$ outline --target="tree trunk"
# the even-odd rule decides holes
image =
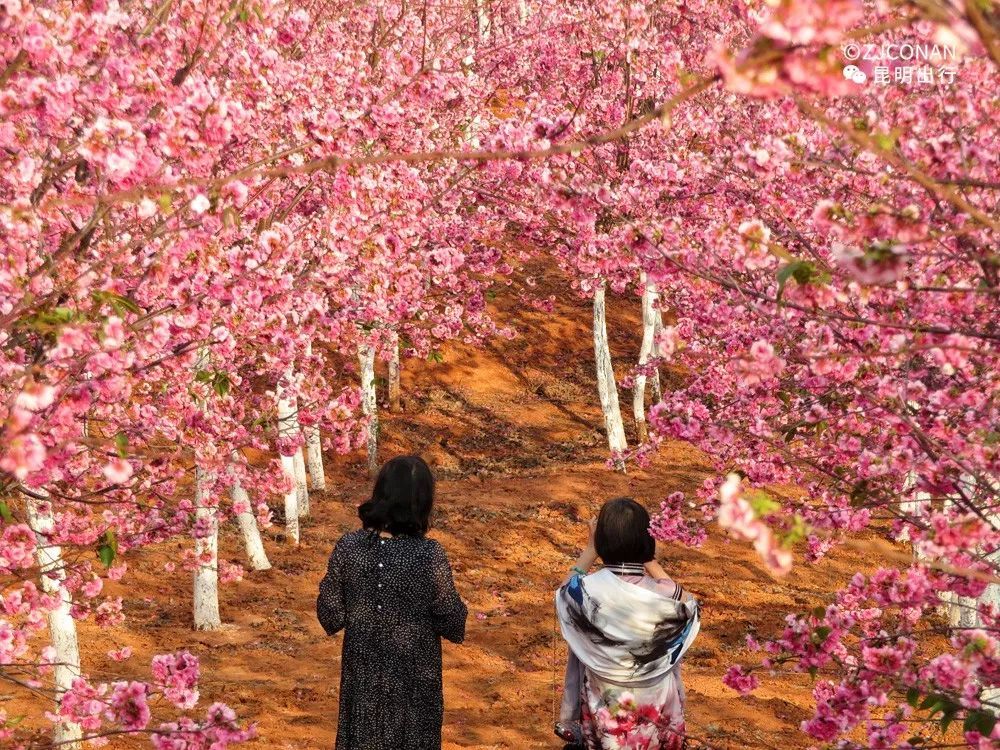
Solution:
[[[36,560],[40,571],[42,589],[48,594],[58,596],[59,604],[48,613],[48,621],[56,665],[53,669],[56,705],[60,702],[63,693],[72,686],[72,681],[81,674],[78,640],[75,622],[70,613],[72,602],[70,594],[64,586],[65,572],[60,547],[49,542],[54,526],[54,521],[51,508],[47,502],[25,494],[28,522],[36,537]],[[63,721],[55,725],[53,732],[53,743],[59,747],[77,750],[82,734],[81,727],[77,723]],[[48,496],[44,490],[31,488],[31,493]]]
[[[393,413],[398,413],[402,410],[401,405],[400,364],[400,356],[398,334],[393,339],[388,366],[388,390],[389,410]]]
[[[300,517],[308,516],[310,512],[310,502],[305,461],[302,448],[299,448],[293,456],[293,467],[295,478]]]
[[[286,535],[295,544],[299,544],[299,498],[295,474],[294,457],[282,454],[280,458],[282,467],[292,484],[291,489],[285,494],[284,503]],[[289,438],[294,435],[292,416],[294,412],[294,407],[291,401],[287,398],[285,390],[279,383],[276,391],[278,418],[278,431],[279,439]],[[287,377],[292,377],[290,372]]]
[[[218,521],[216,509],[207,502],[207,485],[211,480],[200,468],[196,468],[196,484],[195,497],[196,517],[199,522],[207,521],[208,535],[197,538],[195,547],[198,563],[194,573],[194,625],[196,630],[214,630],[221,626],[219,610],[218,579]]]
[[[638,440],[642,443],[646,442],[648,438],[648,433],[645,416],[645,397],[647,377],[643,369],[647,364],[654,351],[655,346],[656,320],[658,313],[656,306],[658,295],[655,285],[647,281],[644,271],[641,275],[641,282],[643,286],[642,298],[643,332],[638,362],[639,372],[636,376],[633,389],[633,414],[636,426]]]
[[[991,629],[989,623],[983,621],[980,609],[991,606],[996,609],[1000,609],[1000,584],[990,582],[978,598],[964,597],[951,592],[945,600],[949,608],[949,621],[953,627],[963,629]],[[1000,490],[1000,480],[988,477],[984,480],[989,486],[984,490],[975,476],[963,473],[960,482],[966,494],[976,506],[985,510],[988,519],[994,528],[1000,527],[1000,514],[995,512],[997,494]],[[984,555],[984,560],[993,567],[994,575],[1000,567],[1000,549]],[[984,690],[981,699],[985,702],[993,702],[1000,698],[1000,687]]]
[[[251,510],[241,511],[236,514],[236,519],[242,535],[247,555],[253,570],[270,570],[271,565],[265,551],[255,514]],[[251,508],[249,497],[246,491],[237,480],[230,489],[231,498],[234,505],[245,505]]]
[[[293,471],[298,501],[298,514],[300,518],[308,516],[310,511],[310,502],[305,462],[301,445],[293,455]],[[303,433],[298,417],[298,406],[297,399],[291,398],[290,403],[291,409],[289,415],[291,425],[289,435],[297,440],[301,440]]]
[[[374,348],[369,346],[362,346],[359,350],[360,376],[362,392],[362,404],[363,412],[369,419],[367,446],[367,462],[370,475],[374,475],[378,468],[377,444],[378,438],[378,421],[374,366],[375,352]]]
[[[477,26],[480,38],[484,40],[488,38],[490,34],[490,25],[491,27],[488,5],[487,7],[488,0],[475,0],[477,19]]]
[[[305,428],[306,442],[306,458],[309,477],[314,490],[325,491],[326,487],[325,478],[325,471],[323,461],[322,446],[319,428],[315,425],[311,425]]]
[[[311,425],[304,428],[306,447],[306,461],[311,488],[320,491],[325,491],[326,487],[321,438],[319,427],[315,425]],[[307,358],[312,355],[312,344],[311,340],[307,342],[306,353]]]
[[[988,475],[982,478],[982,482],[975,476],[963,473],[961,482],[966,494],[978,508],[982,508],[988,520],[993,528],[1000,528],[1000,513],[996,509],[996,499],[1000,489],[1000,479]],[[958,597],[959,603],[966,606],[961,607],[958,617],[958,627],[980,629],[988,631],[992,628],[988,621],[984,621],[980,610],[991,607],[996,611],[1000,611],[1000,584],[991,581],[977,599]],[[995,550],[984,555],[984,561],[992,567],[991,573],[995,575],[1000,571],[1000,550]],[[994,687],[983,691],[981,698],[984,702],[994,702],[1000,698],[1000,688]]]
[[[992,606],[994,612],[1000,611],[1000,584],[990,582],[976,603],[980,606]],[[992,687],[983,691],[982,698],[983,702],[996,703],[1000,698],[1000,687]],[[995,575],[1000,569],[1000,550],[996,550],[986,556],[987,562],[994,567],[992,571]],[[976,617],[976,627],[988,631],[991,625],[984,623],[977,608]],[[1000,527],[1000,514],[990,513],[991,525],[995,528]]]
[[[925,515],[929,509],[931,496],[928,492],[916,491],[917,477],[916,472],[910,471],[906,476],[903,486],[903,496],[909,498],[900,501],[900,513],[906,517],[917,518]],[[904,525],[900,540],[905,541],[910,541],[909,526]]]
[[[292,483],[292,488],[284,497],[285,529],[288,537],[296,546],[300,541],[299,519],[299,510],[298,493],[294,477],[294,457],[281,455],[281,462],[282,468]]]
[[[653,322],[654,320],[653,343],[651,355],[656,357],[660,357],[659,337],[663,327],[662,310],[657,307],[654,309]],[[662,388],[659,367],[657,367],[652,376],[650,385],[652,399],[654,403],[659,403],[662,399]],[[659,293],[654,284],[657,301],[660,299]]]
[[[593,329],[598,391],[603,412],[609,447],[614,457],[628,449],[627,445],[618,398],[617,388],[607,336],[605,300],[605,289],[603,283],[596,289],[594,296],[594,308]],[[624,471],[624,463],[616,458],[616,464],[620,470]]]

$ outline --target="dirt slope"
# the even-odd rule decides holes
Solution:
[[[607,498],[628,493],[652,508],[672,490],[692,490],[709,471],[705,458],[685,443],[668,444],[649,469],[623,476],[607,470],[594,381],[588,306],[549,278],[546,282],[563,300],[554,315],[528,310],[507,300],[498,315],[523,333],[518,339],[479,349],[456,344],[443,350],[444,363],[406,361],[404,376],[405,414],[383,416],[382,456],[414,451],[425,456],[441,479],[434,536],[444,544],[453,562],[458,587],[472,610],[465,645],[445,645],[445,748],[560,748],[550,730],[565,651],[555,633],[551,595],[584,539],[582,522]],[[360,455],[330,459],[327,494],[312,497],[313,516],[304,523],[300,548],[292,550],[272,528],[265,542],[275,568],[223,588],[222,615],[228,626],[215,633],[190,631],[190,573],[158,570],[178,549],[149,550],[133,559],[127,594],[128,626],[102,632],[82,622],[87,671],[146,674],[149,654],[187,647],[203,659],[202,701],[224,700],[259,723],[259,747],[303,750],[333,747],[337,699],[340,637],[326,638],[314,617],[315,592],[333,541],[354,524],[354,509],[369,489]],[[745,654],[741,646],[747,631],[766,635],[778,628],[785,613],[816,606],[855,571],[872,565],[845,552],[779,581],[770,578],[745,545],[729,543],[714,527],[709,541],[700,550],[666,547],[660,551],[664,566],[703,601],[703,631],[684,664],[690,731],[718,748],[799,748],[808,744],[796,728],[808,714],[810,679],[799,676],[769,682],[753,697],[742,700],[720,683],[725,667]],[[623,373],[639,349],[638,299],[611,299],[611,346]],[[120,644],[130,644],[137,654],[122,665],[110,665],[104,652]],[[222,556],[243,561],[234,528],[224,530]],[[132,744],[115,739],[112,748]]]

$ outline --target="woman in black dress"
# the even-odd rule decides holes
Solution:
[[[379,472],[370,500],[358,508],[363,528],[343,535],[329,558],[327,573],[319,586],[317,616],[328,635],[345,628],[336,750],[440,750],[443,712],[441,637],[460,644],[464,637],[467,609],[456,591],[447,557],[439,542],[425,538],[433,502],[434,480],[427,464],[417,456],[403,456],[388,461]]]

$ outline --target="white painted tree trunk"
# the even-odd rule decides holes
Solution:
[[[282,468],[292,483],[292,488],[284,497],[285,528],[287,537],[296,545],[300,542],[298,493],[294,478],[294,457],[281,455],[281,462]]]
[[[298,514],[300,518],[308,516],[310,511],[310,502],[305,461],[302,447],[298,447],[292,457],[293,461],[292,467],[298,501]],[[291,410],[289,414],[290,426],[289,436],[299,440],[304,435],[298,417],[298,401],[293,397],[290,401]]]
[[[236,519],[242,535],[247,555],[253,570],[270,570],[271,565],[265,551],[256,517],[252,510],[252,506],[247,492],[237,480],[230,489],[231,498],[234,505],[245,505],[250,509],[236,513]]]
[[[607,335],[605,299],[605,289],[603,283],[595,290],[593,306],[593,327],[597,382],[598,390],[610,449],[613,454],[619,454],[627,450],[627,444],[623,424]],[[619,469],[624,470],[624,463],[618,462]]]
[[[645,399],[647,376],[641,369],[646,366],[654,352],[655,342],[657,309],[656,304],[658,297],[656,286],[647,280],[645,272],[643,272],[640,280],[643,286],[642,299],[642,308],[643,332],[638,363],[640,371],[635,377],[633,391],[633,414],[636,426],[638,440],[642,443],[647,442],[648,434],[645,416]]]
[[[659,338],[660,334],[663,328],[662,311],[658,307],[654,312],[654,327],[652,356],[660,357]],[[654,403],[662,402],[662,387],[659,369],[657,366],[651,379],[651,395]],[[657,289],[657,299],[659,299],[659,293]]]
[[[195,548],[198,564],[194,572],[194,627],[198,630],[214,630],[221,626],[219,607],[218,578],[218,520],[216,510],[208,501],[208,486],[212,480],[200,468],[196,468],[196,485],[195,496],[196,518],[201,523],[204,518],[210,531],[206,536],[197,538]]]
[[[975,609],[976,601],[969,597],[965,597],[950,591],[941,595],[941,599],[948,621],[952,627],[961,628],[974,627],[977,617]],[[945,499],[945,510],[955,502],[950,499]],[[915,485],[916,476],[914,475],[912,481]],[[911,481],[908,475],[907,484]]]
[[[903,495],[909,499],[900,500],[900,513],[906,517],[915,519],[926,515],[929,509],[931,497],[929,493],[922,491],[916,491],[917,477],[916,472],[910,471],[905,478],[903,488]],[[909,526],[904,526],[900,539],[904,541],[909,541]]]
[[[390,412],[397,413],[401,411],[400,359],[398,335],[394,335],[390,353],[390,357],[388,365],[388,394],[389,408]]]
[[[309,476],[313,490],[325,491],[326,487],[321,438],[319,429],[315,424],[304,428],[306,439],[306,458]]]
[[[487,39],[490,34],[490,18],[487,4],[489,0],[475,0],[479,35],[481,39]]]
[[[953,627],[962,628],[989,628],[988,623],[984,623],[979,610],[984,605],[991,605],[996,608],[1000,608],[1000,584],[989,583],[978,599],[951,594],[949,620]],[[984,478],[985,489],[981,487],[975,476],[963,474],[960,480],[967,496],[973,499],[977,507],[982,509],[994,528],[1000,528],[1000,513],[996,512],[996,498],[1000,490],[1000,478],[989,476]],[[1000,549],[985,556],[985,560],[992,565],[994,574],[1000,571]],[[1000,689],[994,688],[983,691],[982,700],[995,703],[1000,698]]]
[[[284,498],[285,523],[286,535],[295,544],[299,544],[299,497],[295,475],[295,462],[293,456],[287,456],[282,454],[280,458],[282,467],[292,484],[291,488]],[[294,405],[287,395],[284,389],[279,382],[276,393],[278,417],[278,429],[279,439],[294,436],[294,424],[292,419],[294,412]],[[290,372],[287,377],[292,377]]]
[[[306,462],[312,489],[322,491],[326,490],[325,475],[325,470],[323,462],[321,434],[317,425],[310,425],[304,429],[306,448]],[[312,342],[308,341],[306,348],[306,357],[312,357]],[[309,500],[307,491],[306,497],[307,509]]]
[[[293,467],[295,478],[300,517],[308,516],[310,512],[310,503],[305,460],[303,455],[303,451],[300,447],[293,456]]]
[[[989,583],[984,592],[980,595],[977,605],[992,605],[995,611],[1000,611],[1000,584],[994,583]],[[985,689],[982,695],[982,700],[995,704],[1000,698],[1000,687]],[[993,567],[992,572],[996,575],[1000,570],[1000,549],[988,555],[987,559]],[[989,514],[993,528],[1000,528],[1000,513],[994,512]],[[984,623],[977,609],[976,614],[976,627],[989,630],[989,625]],[[998,486],[994,483],[994,502],[990,505],[995,508],[995,502]]]
[[[59,596],[59,604],[47,615],[56,665],[53,670],[56,704],[60,701],[63,693],[72,686],[72,681],[81,674],[78,639],[75,622],[70,613],[72,602],[70,594],[63,584],[65,577],[61,548],[48,541],[55,525],[50,505],[46,502],[25,494],[28,522],[36,537],[36,559],[40,570],[42,588],[47,594]],[[53,742],[60,748],[78,749],[82,734],[81,726],[72,722],[60,722],[53,728]],[[44,490],[30,488],[34,494],[48,496]]]
[[[369,473],[374,475],[378,468],[377,446],[378,442],[378,420],[374,365],[375,357],[375,351],[373,347],[363,345],[359,350],[360,378],[362,393],[362,406],[364,415],[369,418],[367,446],[367,460]]]
[[[982,509],[994,528],[1000,528],[1000,514],[997,510],[997,496],[1000,492],[1000,481],[997,477],[985,476],[981,484],[975,476],[964,474],[962,479],[968,495],[974,498],[975,505]],[[990,583],[974,603],[977,607],[986,604],[990,604],[1000,609],[1000,584]],[[986,555],[985,560],[992,565],[994,573],[1000,572],[1000,549]],[[976,610],[974,627],[987,627]]]

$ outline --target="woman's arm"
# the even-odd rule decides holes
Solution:
[[[345,623],[345,615],[342,586],[342,553],[339,544],[334,549],[330,556],[326,575],[320,583],[317,601],[317,616],[320,623],[328,635],[333,635],[343,628]]]
[[[431,613],[434,629],[437,634],[455,643],[460,643],[464,640],[466,621],[468,613],[467,607],[462,601],[454,585],[452,571],[443,547],[434,541],[432,550],[431,569],[434,596],[431,606]]]
[[[683,588],[669,577],[658,561],[653,560],[644,564],[646,574],[660,582],[669,582],[674,584],[677,588],[681,589],[680,601],[685,602],[694,600],[694,598],[687,590]]]
[[[575,562],[563,582],[564,584],[571,580],[574,575],[579,574],[585,574],[592,566],[598,557],[594,543],[594,538],[596,527],[596,519],[591,519],[588,524],[589,526],[589,534],[588,543]]]

